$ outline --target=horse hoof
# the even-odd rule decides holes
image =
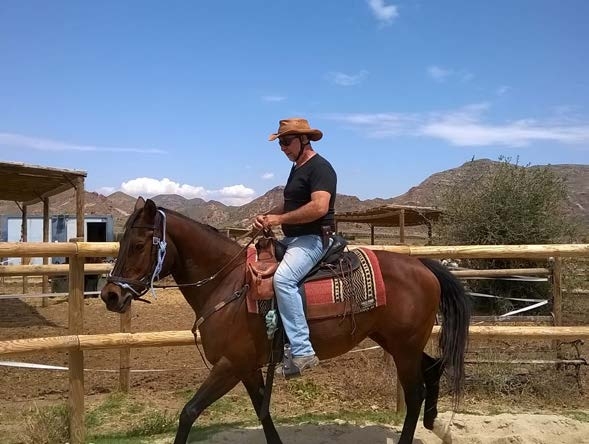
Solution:
[[[442,440],[443,444],[452,444],[452,437],[450,429],[450,423],[445,426],[438,420],[434,420],[432,429],[431,429],[436,436]]]
[[[429,430],[433,430],[435,423],[435,422],[437,415],[437,411],[432,411],[434,412],[428,412],[424,415],[423,422],[424,427]]]

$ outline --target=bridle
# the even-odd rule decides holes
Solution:
[[[115,275],[116,270],[123,268],[116,265],[107,277],[107,283],[111,283],[131,292],[134,300],[151,303],[141,297],[151,290],[154,297],[156,299],[155,288],[167,288],[198,287],[202,286],[212,281],[216,278],[236,259],[241,256],[248,247],[262,230],[254,234],[249,242],[233,257],[211,276],[192,283],[158,285],[154,285],[154,282],[159,280],[166,254],[167,243],[165,238],[166,234],[166,215],[162,208],[158,208],[157,213],[161,215],[161,228],[160,226],[161,238],[156,236],[157,222],[154,221],[154,225],[138,225],[132,224],[129,229],[142,228],[153,229],[152,244],[152,251],[151,256],[154,257],[153,250],[157,245],[156,259],[150,268],[150,272],[137,280]],[[137,286],[141,290],[136,290]]]
[[[151,289],[155,299],[154,282],[158,280],[161,272],[165,258],[167,245],[165,238],[166,234],[166,214],[161,208],[156,211],[161,217],[161,237],[156,236],[157,224],[151,225],[138,225],[132,224],[130,229],[144,228],[153,230],[152,243],[152,248],[151,256],[153,256],[154,247],[157,247],[156,254],[156,259],[147,274],[137,280],[115,275],[114,273],[123,266],[117,267],[120,263],[116,264],[107,277],[107,283],[111,283],[118,286],[124,290],[128,290],[133,293],[133,299],[149,302],[140,298]],[[136,290],[137,286],[141,290]]]

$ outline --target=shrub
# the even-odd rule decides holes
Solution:
[[[543,244],[570,241],[577,233],[576,227],[565,211],[567,187],[563,179],[546,167],[522,166],[508,158],[500,157],[499,162],[480,172],[470,180],[457,183],[441,196],[441,205],[445,212],[435,231],[439,244],[454,245]],[[549,285],[497,280],[470,281],[470,287],[472,291],[512,297],[546,297],[549,291]],[[484,269],[491,268],[510,268],[546,266],[546,261],[496,259],[492,260],[474,260],[464,261],[465,266]],[[511,303],[505,300],[484,300],[478,308],[493,308],[503,312],[512,308]]]

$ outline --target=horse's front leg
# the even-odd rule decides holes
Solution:
[[[248,392],[257,415],[260,417],[265,388],[262,371],[259,369],[242,379],[242,381]],[[261,419],[262,424],[267,443],[268,444],[283,444],[275,428],[270,413],[266,417]]]
[[[209,375],[192,398],[184,407],[180,415],[179,421],[179,425],[175,439],[173,444],[186,444],[191,428],[194,422],[207,407],[220,398],[236,386],[239,380],[232,372],[232,365],[226,358],[222,358],[213,367]]]

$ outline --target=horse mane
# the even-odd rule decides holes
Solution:
[[[173,210],[162,207],[158,207],[158,209],[163,211],[167,214],[169,214],[184,220],[189,223],[194,224],[210,232],[216,236],[223,241],[228,241],[233,244],[239,244],[227,236],[211,225],[199,222],[185,215]]]

